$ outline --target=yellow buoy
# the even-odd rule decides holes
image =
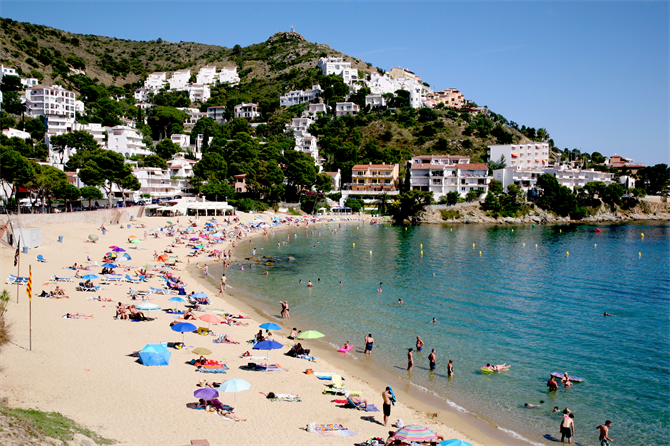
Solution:
[[[523,247],[525,247],[525,243],[523,243]]]
[[[424,254],[423,250],[420,252],[422,257]]]
[[[559,229],[559,233],[562,233],[562,229]]]
[[[640,253],[639,251],[638,256],[641,257],[641,252]]]
[[[357,246],[354,244],[356,243],[351,244],[353,245],[353,247]]]
[[[539,247],[537,246],[539,245],[535,244],[536,249]]]
[[[422,249],[423,248],[423,244],[420,244],[420,248]]]
[[[512,232],[514,232],[514,229],[512,229]]]
[[[473,243],[472,247],[475,248],[475,243]]]
[[[479,252],[479,256],[482,256],[482,252],[480,250]]]
[[[450,232],[453,232],[453,228],[450,228]]]
[[[407,231],[407,227],[403,228],[406,230],[404,231]]]
[[[369,254],[372,255],[372,251],[370,249]]]
[[[642,239],[643,238],[645,237],[645,234],[643,233],[640,234]]]
[[[568,257],[570,255],[569,251],[567,251],[566,254]]]

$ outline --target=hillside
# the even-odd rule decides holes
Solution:
[[[290,90],[310,88],[315,83],[336,88],[339,81],[331,76],[322,76],[317,66],[319,56],[341,56],[363,75],[377,70],[371,64],[333,49],[327,45],[309,42],[296,32],[278,32],[264,42],[243,47],[235,45],[231,48],[187,42],[169,42],[159,39],[146,42],[71,33],[44,26],[0,19],[0,64],[16,68],[24,77],[35,77],[45,84],[57,83],[76,91],[92,84],[118,87],[109,91],[109,95],[124,94],[132,99],[132,91],[141,85],[147,74],[156,71],[172,71],[189,67],[194,75],[202,66],[237,67],[241,81],[236,87],[221,85],[212,88],[212,96],[205,104],[193,104],[203,111],[210,105],[234,105],[241,102],[259,102],[263,120],[269,124],[256,132],[258,136],[275,136],[283,133],[285,123],[300,113],[301,107],[286,109],[279,108],[279,96]],[[500,115],[476,116],[447,109],[438,110],[426,115],[399,105],[396,111],[362,113],[355,118],[335,119],[331,125],[317,125],[313,133],[319,137],[328,170],[346,166],[336,161],[335,146],[350,142],[354,147],[356,161],[386,161],[401,162],[416,154],[445,153],[469,155],[473,161],[481,161],[489,144],[531,141],[520,128]],[[119,113],[132,118],[138,113],[129,98]],[[89,122],[113,122],[103,119],[90,115]],[[364,93],[352,101],[364,102]],[[88,112],[93,104],[84,97]]]

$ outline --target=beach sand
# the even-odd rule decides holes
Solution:
[[[21,255],[20,276],[28,276],[28,266],[32,264],[33,290],[31,317],[26,287],[17,285],[4,285],[11,295],[6,316],[12,326],[13,342],[5,347],[0,360],[2,387],[10,406],[60,412],[101,435],[124,445],[183,445],[194,439],[207,438],[211,444],[324,445],[351,445],[375,436],[386,438],[393,422],[400,417],[405,424],[425,425],[447,438],[461,438],[475,445],[510,444],[495,434],[495,429],[480,422],[478,427],[455,413],[440,411],[399,389],[396,393],[400,402],[394,406],[388,428],[384,427],[382,412],[366,412],[344,407],[331,401],[345,397],[321,394],[328,382],[303,373],[307,370],[338,373],[345,377],[347,389],[362,391],[362,396],[381,410],[384,381],[374,371],[352,370],[331,355],[332,361],[325,360],[316,349],[316,363],[283,355],[290,347],[270,352],[270,363],[279,363],[287,372],[259,372],[240,369],[250,361],[240,356],[247,351],[260,356],[246,343],[268,319],[245,304],[236,289],[236,297],[218,298],[218,277],[205,282],[201,270],[187,267],[187,247],[171,248],[183,263],[176,264],[182,270],[172,272],[188,283],[186,291],[206,292],[214,302],[196,314],[212,313],[212,309],[252,315],[248,326],[211,325],[213,331],[226,334],[241,344],[213,344],[215,337],[185,333],[186,349],[173,349],[169,366],[149,367],[141,365],[133,354],[149,343],[181,341],[182,335],[171,330],[172,315],[160,311],[144,312],[154,321],[134,322],[114,319],[116,302],[131,304],[128,288],[143,289],[160,286],[158,277],[140,285],[126,283],[106,285],[97,293],[75,291],[79,279],[59,284],[70,298],[52,299],[36,297],[42,290],[51,291],[55,286],[44,285],[53,275],[74,277],[74,271],[63,269],[75,263],[93,266],[91,273],[99,273],[102,258],[112,244],[126,249],[132,258],[130,276],[140,267],[157,264],[153,260],[154,251],[161,253],[173,239],[151,238],[138,244],[128,244],[128,236],[135,235],[142,239],[145,229],[135,228],[136,224],[145,223],[148,228],[156,228],[175,218],[146,217],[133,222],[132,228],[108,225],[104,236],[96,225],[80,223],[42,225],[43,246]],[[251,388],[236,395],[237,415],[248,420],[243,422],[228,421],[213,413],[189,408],[197,399],[193,395],[200,380],[220,382],[238,377],[250,383]],[[225,361],[230,369],[226,374],[199,373],[187,362],[197,357],[190,350],[196,347],[204,347],[214,352],[207,358]],[[307,423],[321,424],[337,423],[359,434],[349,437],[320,437],[305,430]],[[14,250],[3,246],[0,250],[0,265],[4,278],[17,272],[13,264]],[[261,392],[291,393],[300,395],[302,402],[270,402]],[[169,296],[152,294],[151,302],[166,308],[183,308],[184,303],[168,302]],[[90,319],[63,319],[64,313],[82,313],[94,316]],[[284,344],[289,343],[287,329],[275,334],[275,339]],[[234,394],[222,393],[219,398],[225,404],[233,406]],[[97,295],[113,300],[109,303],[88,299]],[[86,242],[88,234],[99,235],[98,243]],[[34,259],[41,253],[49,262],[41,263]],[[32,327],[32,347],[30,351],[29,323]],[[205,264],[200,256],[190,262]],[[206,221],[203,216],[197,225],[200,229]],[[215,249],[231,249],[226,243]],[[207,327],[207,323],[196,321],[195,325]],[[58,235],[64,235],[63,243],[58,242]],[[187,218],[181,216],[182,229]]]

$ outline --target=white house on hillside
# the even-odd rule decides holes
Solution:
[[[154,153],[146,149],[146,145],[142,141],[143,135],[136,129],[125,126],[116,126],[109,129],[108,132],[107,149],[120,153],[126,157],[130,157],[136,155],[150,155]]]
[[[232,85],[236,85],[241,80],[237,72],[237,67],[229,68],[224,67],[219,74],[219,83],[227,83]]]
[[[164,87],[167,83],[166,78],[166,72],[155,72],[150,74],[149,74],[147,78],[144,83],[144,88],[151,91],[156,92]]]
[[[366,106],[370,106],[372,108],[377,108],[386,106],[386,102],[384,98],[383,98],[381,94],[368,94],[370,95],[366,95],[365,100]]]
[[[211,96],[210,87],[206,84],[192,84],[186,87],[186,91],[188,92],[189,98],[192,102],[206,102]]]
[[[514,167],[508,167],[504,169],[498,169],[493,172],[493,178],[501,182],[506,191],[509,185],[514,184],[518,185],[525,191],[536,188],[538,177],[544,173],[553,175],[561,186],[565,186],[573,190],[578,187],[582,187],[591,182],[602,182],[608,185],[612,183],[614,174],[587,169],[582,169],[572,168],[565,166],[559,166],[557,167],[532,168]]]
[[[174,72],[172,76],[168,81],[170,85],[170,89],[177,91],[185,90],[189,81],[191,73],[190,69],[185,69],[181,70],[178,70]]]
[[[252,120],[253,119],[261,116],[258,104],[254,103],[242,103],[234,107],[234,114],[235,118],[244,118],[248,120]]]
[[[216,66],[208,66],[200,68],[200,69],[196,77],[196,83],[201,84],[214,84],[216,81],[217,72],[216,74]]]
[[[488,175],[488,166],[483,163],[469,163],[469,157],[447,155],[430,155],[426,156],[416,156],[411,159],[411,168],[410,184],[412,190],[431,191],[436,200],[450,192],[458,192],[461,197],[465,197],[469,191],[480,191],[484,196],[488,191],[488,185],[491,179]]]
[[[294,133],[299,132],[308,132],[310,125],[314,122],[312,119],[305,117],[299,118],[292,118],[291,122],[286,125],[287,130]]]
[[[224,116],[226,110],[226,106],[215,106],[211,107],[208,107],[207,112],[207,117],[209,117],[213,119],[218,122],[226,122],[226,120]]]
[[[324,58],[319,58],[318,67],[322,69],[322,75],[329,75],[333,74],[341,76],[346,84],[350,84],[354,81],[358,81],[358,70],[351,67],[351,62],[344,62],[343,58],[339,57],[328,57]]]
[[[134,95],[134,99],[138,102],[148,102],[149,100],[149,92],[144,88],[139,88],[135,90]]]
[[[533,143],[505,145],[489,145],[489,159],[493,161],[499,161],[504,155],[507,167],[522,168],[536,168],[547,167],[549,162],[549,143],[532,142]]]
[[[4,129],[2,130],[2,134],[9,138],[16,137],[20,138],[25,140],[31,138],[31,136],[29,132],[27,132],[12,128],[8,128],[10,129]]]
[[[360,106],[352,102],[336,102],[336,116],[340,117],[349,114],[357,114],[360,110]]]
[[[190,139],[189,135],[181,134],[172,134],[171,137],[171,141],[182,149],[186,149],[189,147],[190,143]]]
[[[331,107],[324,103],[310,103],[308,107],[302,114],[303,117],[307,117],[315,119],[321,114],[327,114]]]
[[[65,89],[57,84],[50,87],[40,86],[26,88],[25,92],[26,100],[26,115],[33,117],[44,115],[47,121],[47,133],[52,136],[58,135],[72,131],[74,123],[76,111],[76,97],[74,92]]]
[[[105,148],[106,144],[107,133],[110,128],[102,126],[100,123],[92,123],[88,124],[74,123],[74,131],[84,131],[92,135],[99,146]]]
[[[307,103],[315,101],[322,92],[320,85],[316,84],[318,85],[313,85],[311,90],[301,90],[291,91],[287,93],[280,97],[280,106],[286,107],[298,104]]]

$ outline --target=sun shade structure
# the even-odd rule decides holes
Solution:
[[[225,393],[234,393],[235,395],[234,404],[234,408],[233,412],[237,411],[236,410],[236,393],[242,391],[249,389],[252,386],[244,380],[240,379],[231,379],[223,382],[220,386],[218,391]]]
[[[170,328],[174,331],[183,333],[182,334],[182,344],[184,341],[185,332],[192,332],[197,330],[196,326],[190,323],[183,322],[181,323],[177,323]]]
[[[162,308],[158,305],[153,303],[144,303],[136,305],[136,309],[146,311],[160,310]]]
[[[417,425],[407,425],[400,429],[395,433],[394,438],[411,442],[420,442],[429,441],[438,438],[434,431],[426,427]]]
[[[473,445],[469,443],[459,439],[448,439],[450,440],[446,440],[439,443],[440,446],[471,446]]]
[[[168,366],[171,354],[168,349],[164,346],[160,344],[147,344],[139,353],[140,361],[143,365],[148,366]]]
[[[258,350],[264,350],[268,351],[282,348],[284,346],[276,341],[266,340],[265,341],[261,341],[255,344],[251,349]],[[269,362],[269,352],[266,358],[266,373],[268,370],[267,366]]]
[[[92,234],[91,233],[88,237],[89,240],[94,242],[98,240],[99,239],[97,235]]]
[[[279,330],[283,329],[278,325],[273,323],[265,323],[261,325],[260,325],[259,329],[260,328],[268,330]]]
[[[196,355],[208,355],[212,353],[212,351],[208,349],[201,347],[199,347],[192,350],[192,353]]]
[[[219,393],[216,389],[208,387],[204,388],[198,389],[194,392],[194,396],[201,399],[208,400],[219,397]]]

